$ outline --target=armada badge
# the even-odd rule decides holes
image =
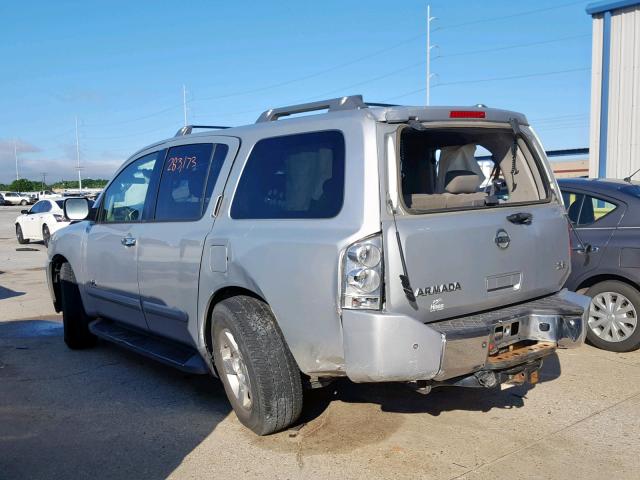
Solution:
[[[415,297],[422,296],[426,296],[433,295],[461,290],[461,284],[458,282],[451,282],[447,284],[434,285],[427,287],[421,288],[417,288],[414,293]]]

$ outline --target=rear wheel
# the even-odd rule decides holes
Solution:
[[[611,280],[595,284],[585,293],[592,298],[589,315],[587,335],[587,339],[595,346],[603,349],[618,352],[624,352],[638,349],[640,345],[640,328],[638,324],[638,315],[640,311],[640,293],[634,287],[619,281]]]
[[[16,226],[16,234],[17,240],[19,244],[25,244],[29,242],[29,240],[24,238],[21,226],[18,223]]]
[[[64,334],[64,340],[67,346],[72,349],[82,349],[91,347],[96,344],[96,338],[89,330],[88,326],[91,319],[85,312],[79,290],[76,281],[74,273],[69,263],[64,263],[61,267],[59,275],[61,300],[61,306],[63,318]]]
[[[47,225],[44,225],[42,230],[42,234],[43,242],[45,247],[48,247],[50,238],[50,233],[49,229]]]
[[[212,336],[213,354],[216,368],[228,398],[240,422],[259,435],[266,435],[284,429],[296,421],[300,414],[303,402],[302,385],[299,369],[283,338],[270,309],[265,303],[249,296],[237,296],[223,300],[215,306],[212,315]]]

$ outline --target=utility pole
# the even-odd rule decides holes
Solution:
[[[78,120],[76,115],[75,120],[75,124],[76,144],[77,164],[78,178],[79,186],[79,190],[82,191],[82,182],[81,175],[80,156],[79,143],[78,124]]]
[[[46,186],[46,177],[47,173],[45,172],[41,172],[42,178],[41,192],[42,191],[44,191]]]
[[[186,85],[183,84],[183,104],[184,122],[184,126],[187,126],[187,112],[186,93]]]
[[[431,50],[435,47],[431,43],[430,35],[431,29],[431,23],[436,17],[431,17],[431,10],[430,5],[427,5],[427,36],[426,59],[426,105],[429,106],[430,104],[430,83],[432,76],[430,63],[431,59]]]
[[[19,180],[18,158],[17,151],[17,144],[15,138],[14,140],[14,155],[15,161],[16,177],[16,181]]]

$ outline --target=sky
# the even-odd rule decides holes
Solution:
[[[192,124],[237,125],[252,123],[267,108],[359,93],[368,101],[424,105],[426,100],[426,8],[431,5],[432,74],[431,105],[472,105],[477,103],[524,112],[538,132],[546,149],[587,147],[590,102],[591,18],[584,12],[588,1],[539,0],[535,2],[450,0],[390,0],[256,1],[49,1],[2,2],[0,40],[0,183],[15,180],[14,144],[18,153],[20,178],[40,179],[44,171],[48,182],[77,178],[75,121],[77,117],[82,178],[109,178],[120,164],[141,147],[173,135],[184,124],[183,85],[186,89],[187,121]]]

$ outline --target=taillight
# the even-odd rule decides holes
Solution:
[[[449,118],[479,118],[483,119],[487,116],[485,111],[460,111],[450,111]]]
[[[381,235],[377,234],[354,243],[348,247],[343,258],[341,269],[342,290],[341,295],[341,304],[344,309],[365,309],[380,310],[382,301],[383,281],[383,260]]]
[[[62,215],[56,214],[55,215],[54,213],[54,217],[57,222],[64,222],[68,220]]]

